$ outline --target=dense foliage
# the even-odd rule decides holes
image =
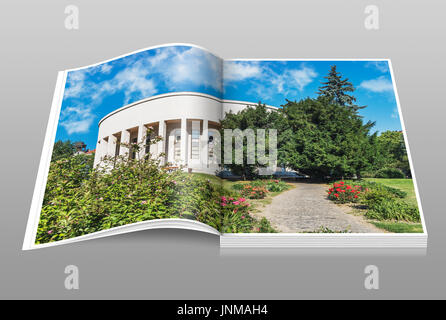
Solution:
[[[245,131],[247,129],[253,129],[255,137],[257,134],[257,129],[266,129],[265,142],[265,151],[266,155],[269,155],[269,134],[268,129],[277,129],[277,123],[281,116],[278,112],[272,112],[263,104],[259,103],[255,108],[250,106],[235,114],[231,112],[227,113],[225,117],[221,122],[222,154],[223,156],[225,149],[225,139],[224,130],[228,129]],[[248,163],[248,152],[256,155],[256,144],[252,149],[248,150],[248,143],[243,143],[243,163],[239,164],[234,161],[230,164],[226,164],[234,174],[242,176],[245,179],[257,176],[257,169],[262,166],[257,157],[255,159],[255,163],[251,164]],[[232,147],[233,159],[235,159],[235,136],[232,142]]]
[[[58,140],[54,145],[52,155],[52,160],[54,161],[74,155],[74,154],[76,150],[72,142],[69,140],[64,141]]]
[[[347,94],[355,91],[353,84],[347,79],[342,79],[342,75],[337,71],[337,65],[332,65],[328,75],[324,77],[327,81],[322,83],[322,85],[319,89],[318,93],[320,96],[328,98],[330,102],[338,105],[351,107],[352,109],[357,110],[365,107],[360,107],[355,104],[356,99],[353,95]]]
[[[401,174],[395,174],[395,172],[400,171],[406,176],[411,177],[411,172],[403,133],[400,131],[386,131],[377,136],[377,149],[376,162],[374,168],[376,171],[387,169],[387,178],[395,178],[395,175],[401,176]],[[377,177],[385,178],[386,173],[384,172],[377,174]]]
[[[243,196],[249,199],[262,199],[266,197],[269,192],[281,192],[286,190],[290,187],[288,184],[280,180],[255,180],[250,182],[237,183],[232,186],[232,189],[236,191]]]
[[[408,195],[404,191],[375,182],[361,181],[355,181],[354,185],[340,181],[333,184],[327,191],[329,199],[338,203],[360,203],[367,208],[365,215],[367,218],[377,220],[388,220],[414,222],[420,222],[420,215],[417,205],[409,203],[404,198]]]
[[[270,222],[258,220],[249,214],[249,205],[243,198],[223,206],[222,197],[235,197],[235,193],[228,192],[219,185],[205,179],[199,179],[180,170],[168,171],[158,160],[148,156],[143,159],[131,159],[127,157],[105,158],[101,166],[93,168],[93,155],[80,154],[57,157],[51,161],[38,229],[36,243],[43,243],[75,237],[111,228],[153,219],[174,218],[193,219],[209,225],[222,232],[257,232]],[[136,145],[131,147],[136,150],[140,147]]]
[[[360,196],[363,189],[360,185],[352,185],[344,183],[344,181],[340,181],[339,183],[334,183],[332,187],[329,188],[327,192],[329,199],[338,203],[351,203],[358,202]]]
[[[396,131],[387,131],[380,134],[371,131],[376,123],[364,121],[358,113],[358,109],[365,108],[355,105],[356,98],[351,94],[355,89],[347,79],[343,79],[334,66],[321,87],[317,98],[308,98],[297,101],[288,101],[276,112],[272,112],[260,103],[255,107],[248,107],[235,114],[227,113],[225,119],[221,122],[222,130],[227,129],[277,129],[278,135],[278,164],[306,174],[314,178],[325,178],[336,179],[348,177],[354,177],[361,178],[363,174],[370,177],[376,176],[389,178],[411,176],[409,163],[402,132]],[[244,177],[253,178],[256,174],[256,170],[259,166],[258,162],[251,164],[246,163],[247,144],[244,144],[244,164],[226,164],[233,172]]]

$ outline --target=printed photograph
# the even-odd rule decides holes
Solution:
[[[63,95],[35,240],[36,245],[55,242],[140,222],[158,219],[181,219],[197,221],[223,233],[424,233],[410,159],[391,68],[387,60],[225,60],[199,47],[184,45],[167,45],[138,52],[100,64],[67,72]]]

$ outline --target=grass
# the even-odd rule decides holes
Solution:
[[[407,196],[403,199],[406,201],[411,204],[413,204],[417,205],[417,201],[414,186],[412,179],[395,179],[373,178],[367,178],[363,180],[365,180],[380,183],[387,186],[396,188],[406,192]]]
[[[410,204],[417,205],[417,201],[416,196],[414,185],[412,179],[397,179],[375,178],[365,178],[365,180],[382,184],[391,187],[399,189],[407,193],[406,197],[401,200],[405,201]],[[370,223],[374,224],[378,228],[394,233],[423,233],[422,223],[411,223],[391,221],[378,221],[370,220]],[[350,182],[354,184],[354,180]]]
[[[208,180],[210,180],[211,183],[217,184],[221,186],[225,189],[231,192],[233,192],[232,185],[238,182],[239,181],[231,181],[224,179],[222,179],[214,175],[203,173],[192,173],[197,179]]]
[[[393,233],[423,233],[423,229],[421,224],[419,223],[413,223],[393,222],[371,221],[371,223],[375,225],[377,227]]]

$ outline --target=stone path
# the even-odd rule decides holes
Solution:
[[[384,231],[367,222],[363,217],[345,213],[350,209],[341,207],[326,198],[326,185],[315,183],[301,183],[293,183],[295,188],[286,191],[273,198],[271,203],[260,209],[260,212],[255,212],[256,215],[265,217],[270,221],[274,228],[280,232],[289,233],[293,233],[305,231],[317,231],[321,226],[326,227],[334,231],[343,231],[347,229],[351,232],[356,233],[383,233]]]

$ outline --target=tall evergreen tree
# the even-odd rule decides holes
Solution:
[[[324,78],[328,80],[322,83],[322,85],[317,93],[321,96],[329,99],[330,103],[334,103],[343,106],[351,107],[354,111],[364,108],[365,106],[361,107],[355,104],[356,98],[352,95],[348,94],[348,92],[354,92],[355,89],[352,83],[348,81],[348,78],[342,79],[341,73],[337,72],[337,68],[336,65],[332,65],[329,74]]]

